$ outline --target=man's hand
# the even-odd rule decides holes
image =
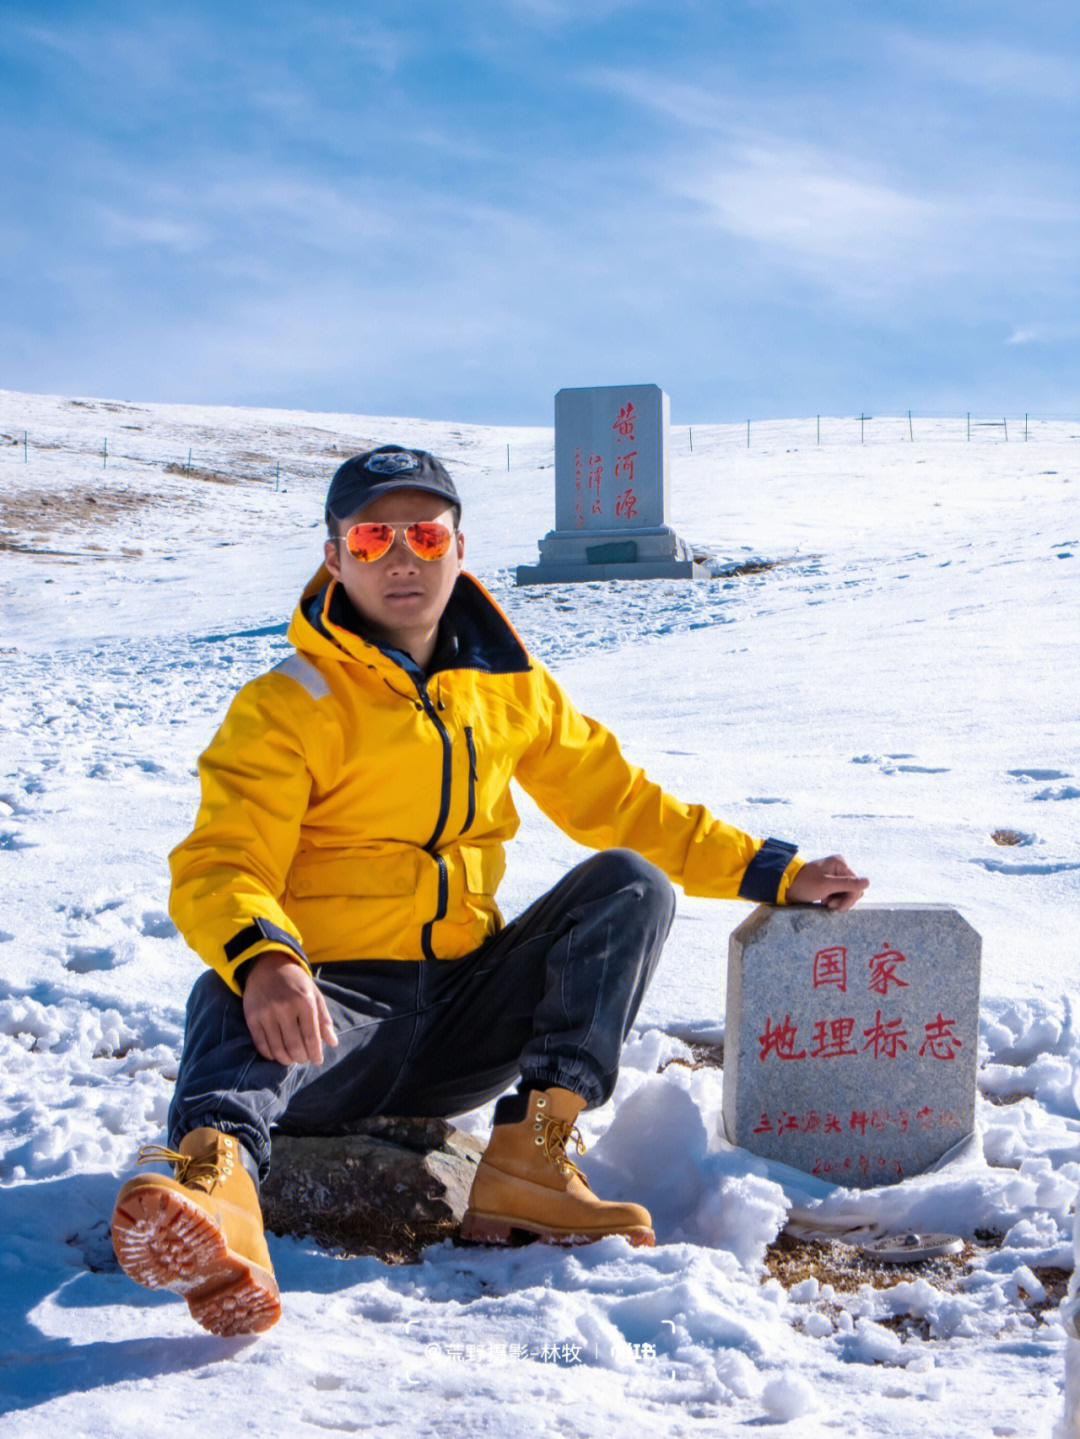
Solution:
[[[788,903],[819,903],[833,910],[848,910],[856,903],[868,886],[869,879],[857,877],[840,855],[833,855],[824,859],[807,862],[794,877],[785,896]]]
[[[338,1041],[325,1000],[304,966],[287,950],[269,950],[260,955],[253,964],[244,986],[243,997],[244,1016],[256,1048],[263,1057],[285,1065],[307,1062],[323,1063],[323,1042],[335,1047]]]

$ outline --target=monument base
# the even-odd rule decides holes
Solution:
[[[540,563],[534,566],[518,566],[516,573],[516,585],[622,579],[700,579],[706,577],[706,567],[695,560],[689,547],[668,525],[655,528],[641,529],[552,531],[540,541]]]

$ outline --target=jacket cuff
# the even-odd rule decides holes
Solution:
[[[283,928],[263,918],[259,917],[232,937],[224,947],[225,958],[231,964],[236,964],[232,977],[237,990],[242,993],[246,979],[255,960],[270,948],[289,950],[305,969],[309,968],[303,949],[293,935]]]
[[[738,894],[739,898],[758,903],[779,904],[781,883],[797,849],[796,845],[773,838],[767,838],[763,843],[748,865],[739,887]]]

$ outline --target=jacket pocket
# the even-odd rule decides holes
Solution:
[[[321,853],[309,851],[295,859],[288,878],[288,890],[298,898],[338,896],[386,898],[415,895],[419,881],[419,855],[409,847],[387,853],[341,852]]]
[[[467,892],[478,895],[494,896],[505,871],[505,856],[502,844],[487,845],[463,845],[459,847]]]

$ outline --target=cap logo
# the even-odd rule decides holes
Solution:
[[[386,475],[393,475],[406,471],[416,470],[420,468],[419,462],[415,456],[409,453],[401,451],[374,454],[365,461],[364,467],[368,472]]]

